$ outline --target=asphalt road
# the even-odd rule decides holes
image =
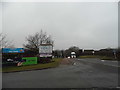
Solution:
[[[2,70],[2,54],[0,52],[0,70]],[[0,72],[0,89],[2,89],[2,72]]]
[[[55,68],[41,70],[29,71],[20,72],[8,73],[3,73],[3,80],[2,84],[3,88],[92,88],[96,87],[103,88],[114,88],[118,87],[118,62],[116,61],[102,61],[98,59],[73,59],[74,64],[72,65],[60,65],[59,67]]]

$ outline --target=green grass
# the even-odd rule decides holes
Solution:
[[[106,56],[93,55],[86,55],[84,56],[80,56],[80,58],[98,58],[102,60],[115,60],[115,58]]]
[[[99,58],[102,60],[118,60],[112,57],[103,56]]]
[[[62,59],[63,58],[55,58],[54,57],[53,62],[42,64],[30,65],[26,66],[14,67],[6,67],[2,68],[2,72],[11,72],[20,71],[29,70],[42,69],[47,68],[51,68],[59,66],[59,64]]]
[[[2,72],[2,68],[0,66],[0,74]]]
[[[80,56],[80,58],[100,58],[100,56],[92,55],[87,55],[83,56]]]

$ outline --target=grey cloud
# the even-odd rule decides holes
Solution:
[[[10,39],[14,39],[16,43],[16,47],[22,47],[22,44],[25,43],[25,37],[29,35],[39,31],[42,29],[52,36],[55,42],[55,49],[64,49],[69,47],[70,46],[75,45],[80,47],[81,48],[98,48],[113,47],[117,47],[118,43],[118,28],[117,30],[118,24],[117,26],[118,18],[117,7],[117,3],[110,2],[108,3],[102,2],[104,3],[91,3],[85,2],[87,3],[4,3],[3,6],[3,32],[7,34]]]

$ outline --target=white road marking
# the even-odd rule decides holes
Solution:
[[[76,65],[76,63],[72,64],[75,65]]]
[[[116,66],[116,65],[109,65],[109,64],[105,64],[103,63],[103,65],[113,66],[113,67],[120,67],[120,66],[119,66],[118,65]],[[102,62],[105,62],[106,60],[101,60]],[[84,60],[84,59],[77,59],[77,60]],[[90,62],[90,63],[93,63],[93,62]],[[116,62],[116,61],[113,61]],[[88,62],[89,62],[89,61]],[[94,63],[95,64],[95,63]]]

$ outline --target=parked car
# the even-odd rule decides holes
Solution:
[[[7,59],[8,62],[13,62],[15,60],[11,59]]]

